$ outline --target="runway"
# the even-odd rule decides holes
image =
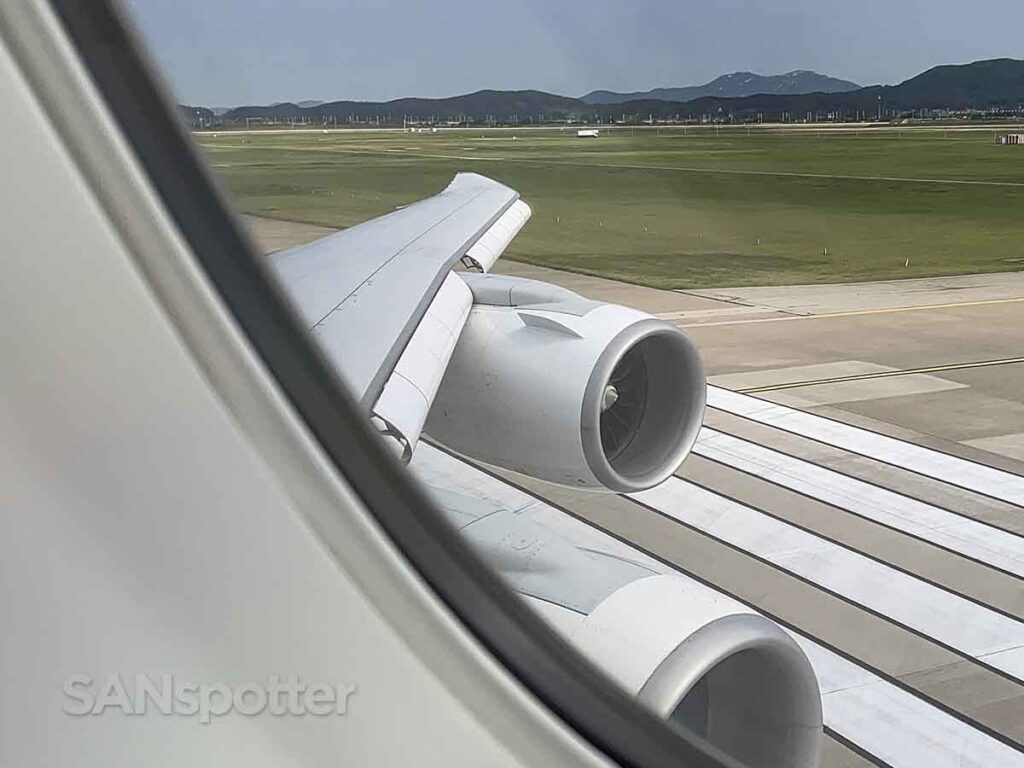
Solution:
[[[957,707],[949,695],[940,695],[905,680],[871,658],[863,658],[832,638],[819,637],[781,614],[765,609],[745,593],[730,591],[685,557],[670,554],[673,547],[647,547],[588,508],[585,495],[559,490],[560,504],[520,479],[503,478],[426,445],[418,451],[413,467],[426,482],[524,513],[582,547],[629,557],[657,571],[693,578],[775,619],[792,634],[811,659],[822,689],[828,738],[824,765],[959,766],[1024,765],[1024,756],[1018,738],[990,719],[979,719]],[[923,611],[941,624],[931,630],[945,637],[979,617],[985,625],[968,631],[978,642],[999,642],[1001,632],[1018,633],[1020,622],[900,573],[906,581],[890,600],[896,613]],[[658,507],[635,504],[625,508],[633,526],[643,525],[645,514],[683,521],[694,511],[719,511],[730,504],[722,497],[718,505],[703,497],[713,495],[681,480],[670,480],[671,487],[641,494]],[[858,581],[857,565],[833,557],[834,551],[816,559],[822,567],[806,567],[810,583],[817,586],[832,573]],[[973,673],[994,675],[1006,696],[1020,684],[981,663]],[[772,537],[756,527],[746,530],[752,541],[772,541],[785,547],[791,544]],[[684,486],[696,490],[696,504],[687,504],[677,493]],[[619,504],[632,501],[614,496]],[[897,573],[881,573],[890,579]]]
[[[751,394],[761,392],[776,391],[828,384],[912,375],[938,373],[957,370],[963,370],[1005,365],[1012,365],[1024,363],[1024,357],[1015,357],[996,360],[978,361],[899,370],[849,375],[823,379],[812,379],[781,384],[770,384],[738,390],[741,394]],[[956,306],[965,306],[963,303]]]
[[[822,688],[827,734],[822,766],[1024,766],[1024,466],[1015,452],[1024,429],[1024,366],[1017,365],[1024,335],[1017,318],[1024,291],[1019,274],[852,286],[728,289],[672,299],[663,292],[508,263],[510,273],[558,282],[591,297],[640,306],[684,327],[699,344],[711,375],[705,429],[677,476],[656,489],[629,497],[580,493],[490,469],[470,480],[460,479],[481,471],[444,454],[419,456],[416,462],[447,463],[446,481],[505,504],[528,508],[552,527],[590,548],[608,547],[701,582],[769,616],[792,634],[810,657]]]
[[[701,349],[709,378],[706,422],[692,454],[664,486],[632,496],[578,492],[463,461],[422,442],[411,465],[424,481],[515,511],[583,548],[633,559],[655,571],[693,580],[774,620],[801,645],[814,666],[822,692],[826,731],[822,767],[1024,766],[1024,365],[1017,364],[1024,342],[1022,273],[851,285],[723,289],[690,295],[499,261],[502,272],[554,282],[598,300],[635,306],[683,326]],[[267,227],[273,244],[288,240],[277,224]]]
[[[1024,537],[999,528],[820,466],[815,464],[706,427],[699,437],[694,454],[768,481],[929,543],[1019,578],[1024,577]]]
[[[917,445],[878,434],[843,423],[712,386],[708,390],[708,403],[711,407],[839,448],[848,452],[871,458],[938,480],[1024,507],[1024,477]]]

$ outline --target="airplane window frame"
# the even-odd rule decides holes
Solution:
[[[164,92],[152,64],[125,13],[111,1],[48,0],[164,206],[237,323],[315,439],[390,538],[439,598],[511,674],[577,733],[618,764],[646,768],[684,764],[696,768],[737,765],[698,737],[674,730],[616,687],[552,632],[461,540],[408,472],[394,460],[320,354],[241,231],[232,210],[209,175],[203,160]]]

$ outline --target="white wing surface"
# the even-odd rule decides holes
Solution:
[[[398,440],[406,460],[412,452],[471,306],[473,297],[464,282],[451,270],[461,259],[468,266],[486,272],[530,216],[530,209],[513,189],[477,174],[461,173],[438,195],[322,239],[275,255],[271,264],[288,296],[351,391],[376,418],[381,431]]]
[[[450,270],[519,198],[518,193],[499,183],[475,174],[459,174],[442,193],[397,211],[311,243],[276,255],[272,264],[290,298],[353,392],[368,406],[374,403]]]

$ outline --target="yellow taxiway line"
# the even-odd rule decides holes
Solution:
[[[959,370],[980,368],[1024,363],[1024,357],[1016,357],[982,361],[949,364],[934,366],[859,374],[820,379],[744,388],[735,391],[746,394],[770,391],[785,390],[823,384],[832,384],[918,374],[927,374]]]
[[[1011,298],[900,307],[854,310],[836,312],[812,314],[792,314],[791,310],[764,306],[763,311],[768,312],[789,312],[785,316],[775,317],[720,321],[704,323],[693,323],[679,324],[680,327],[695,328],[762,323],[781,322],[802,320],[836,318],[868,315],[944,309],[993,305],[1024,302],[1024,297]],[[714,300],[714,297],[701,296],[705,298],[710,298]]]

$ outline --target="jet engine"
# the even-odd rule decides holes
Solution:
[[[576,625],[561,627],[572,644],[653,711],[701,736],[745,764],[762,768],[813,768],[818,765],[822,728],[821,696],[814,670],[796,642],[774,623],[726,597],[675,576],[650,576],[632,582],[612,593]]]
[[[428,451],[419,455],[413,467],[431,486],[436,501],[467,543],[573,646],[637,700],[662,717],[694,732],[745,764],[762,768],[816,768],[823,729],[820,691],[813,668],[797,642],[774,622],[726,595],[682,575],[658,573],[653,562],[641,562],[626,548],[540,506],[514,512],[496,505],[498,497],[457,469],[441,454]],[[482,492],[489,497],[487,501],[469,495]]]
[[[427,419],[426,432],[453,450],[478,460],[571,487],[633,492],[655,486],[673,473],[691,449],[702,422],[706,393],[701,360],[695,346],[681,330],[634,309],[589,301],[565,289],[539,282],[502,276],[463,274],[474,302]]]

